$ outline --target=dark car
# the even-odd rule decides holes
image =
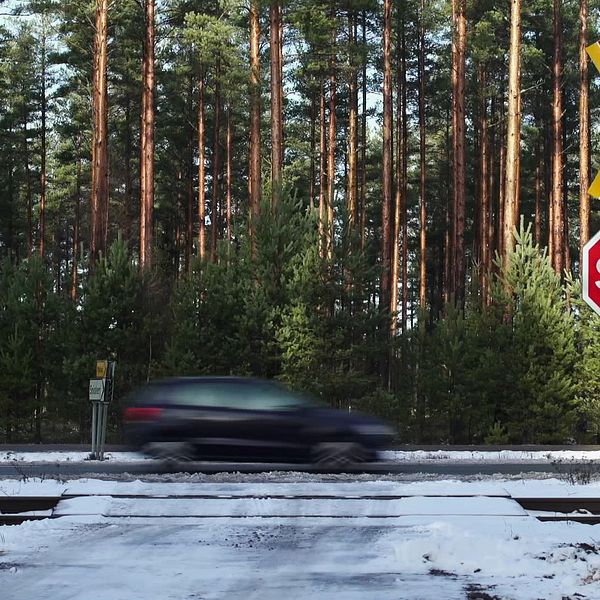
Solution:
[[[124,413],[126,438],[131,445],[155,456],[178,459],[308,462],[331,465],[365,461],[375,458],[377,450],[386,446],[395,433],[388,425],[373,417],[329,408],[306,396],[295,393],[276,383],[264,380],[233,377],[194,377],[162,380],[150,383],[133,395]]]

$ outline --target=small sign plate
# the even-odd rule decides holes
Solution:
[[[108,361],[106,360],[97,360],[96,363],[96,378],[98,378],[102,379],[107,377],[108,365]]]
[[[105,391],[105,380],[100,378],[95,379],[90,379],[89,386],[89,401],[104,401]]]

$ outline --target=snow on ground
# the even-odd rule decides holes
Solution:
[[[440,450],[432,451],[419,450],[415,451],[405,451],[392,450],[380,452],[380,458],[385,461],[394,462],[406,462],[422,464],[432,463],[439,464],[458,461],[470,463],[477,462],[486,463],[541,463],[579,461],[593,461],[600,460],[600,451],[557,450],[549,451],[516,451],[512,450],[492,451],[483,451],[479,450],[467,451]],[[89,452],[59,451],[54,452],[16,451],[0,451],[0,463],[13,463],[17,462],[36,463],[81,462],[89,460]],[[143,454],[135,452],[106,452],[105,460],[122,463],[146,461],[154,459]]]
[[[546,463],[556,461],[585,461],[600,460],[600,451],[557,450],[549,451],[516,451],[512,450],[490,451],[448,451],[444,450],[428,451],[421,450],[415,451],[401,451],[393,450],[380,453],[382,460],[395,462],[432,463],[457,462],[455,461],[468,462],[513,463],[526,462],[530,463],[537,462]]]
[[[430,600],[525,600],[600,599],[600,527],[568,522],[539,522],[524,511],[510,496],[600,497],[600,483],[574,486],[557,480],[485,481],[462,482],[455,480],[407,482],[389,481],[283,481],[272,475],[272,480],[244,483],[211,481],[174,483],[139,481],[123,482],[79,479],[74,481],[0,480],[0,494],[38,495],[70,494],[58,507],[59,518],[0,528],[0,586],[2,600],[60,600],[93,598],[97,600],[253,599]]]
[[[78,462],[89,461],[90,452],[59,451],[53,452],[40,452],[28,451],[24,452],[10,451],[0,451],[0,463],[13,463],[17,462],[34,463]],[[134,452],[105,452],[104,459],[113,462],[138,462],[152,459],[140,453]]]

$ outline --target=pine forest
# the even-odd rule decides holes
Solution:
[[[150,379],[178,375],[241,375],[277,379],[334,407],[380,415],[398,428],[398,442],[478,444],[600,442],[600,318],[582,301],[581,248],[600,228],[600,208],[588,194],[600,154],[600,78],[585,50],[600,37],[600,0],[0,0],[0,442],[87,441],[90,434],[88,386],[97,358],[116,360],[115,398],[109,409],[109,441],[121,441],[121,408],[130,391]]]

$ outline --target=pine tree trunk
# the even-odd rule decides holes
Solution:
[[[535,244],[541,247],[542,243],[542,158],[540,150],[539,139],[536,144],[536,158],[535,181],[535,214],[534,218]]]
[[[391,48],[392,26],[392,5],[391,0],[384,0],[383,28],[383,142],[382,189],[383,195],[382,200],[381,279],[380,306],[385,311],[393,309],[390,305],[390,269],[392,229],[391,225],[392,209],[392,189],[393,185],[392,162],[393,111],[392,104],[392,67]]]
[[[506,163],[503,232],[503,260],[507,265],[509,255],[515,244],[514,231],[518,226],[519,214],[519,174],[521,126],[521,93],[520,89],[521,71],[520,55],[521,51],[521,12],[520,0],[511,0],[511,19],[509,61],[507,136]]]
[[[211,219],[211,260],[216,263],[217,257],[217,240],[220,236],[220,176],[221,172],[220,141],[220,125],[221,107],[220,80],[221,76],[220,59],[217,59],[215,70],[214,126],[213,137],[213,163],[212,186]]]
[[[402,167],[403,163],[403,109],[403,93],[405,77],[402,61],[402,46],[400,42],[402,26],[401,12],[398,8],[397,14],[396,75],[396,150],[395,154],[396,164],[395,196],[393,206],[391,265],[390,298],[390,310],[392,314],[390,331],[392,336],[397,334],[400,310],[399,297],[399,288],[402,260],[402,234],[403,218],[405,210],[404,184]]]
[[[336,28],[334,24],[332,32],[332,37],[331,42],[332,46],[330,65],[329,113],[328,142],[327,183],[327,206],[325,236],[326,240],[326,255],[330,261],[333,257],[333,238],[334,216],[335,182],[336,162],[336,92],[337,85],[336,64]],[[335,22],[335,4],[332,4],[332,22]]]
[[[488,172],[489,176],[488,187],[489,192],[488,229],[487,239],[488,241],[488,263],[486,266],[487,273],[491,278],[492,266],[492,260],[497,250],[494,225],[497,214],[495,210],[495,203],[497,183],[496,170],[496,162],[495,157],[497,146],[497,125],[498,121],[497,112],[497,100],[495,95],[492,95],[490,103],[490,113],[488,131],[489,136],[488,153]]]
[[[233,173],[233,132],[231,114],[231,106],[228,104],[226,115],[226,217],[227,239],[230,243],[232,239],[232,195]]]
[[[590,183],[590,134],[588,90],[589,80],[587,62],[588,58],[586,52],[587,42],[588,0],[580,0],[580,6],[579,19],[580,23],[579,38],[579,60],[580,78],[579,101],[580,138],[579,179],[579,192],[580,248],[580,262],[583,255],[583,247],[590,238],[590,204],[588,190]]]
[[[336,156],[335,152],[336,146],[336,74],[333,70],[330,79],[329,113],[328,132],[328,151],[327,174],[326,222],[325,226],[326,252],[327,258],[331,260],[333,256],[333,238],[334,216],[335,184]]]
[[[187,177],[186,237],[185,258],[185,268],[186,272],[191,273],[193,241],[193,233],[194,229],[193,218],[194,185],[193,181],[194,163],[194,154],[193,97],[194,87],[192,74],[190,74],[188,85],[188,113],[189,117],[188,136]]]
[[[350,60],[349,91],[349,123],[348,146],[348,189],[347,194],[348,214],[350,234],[353,235],[358,222],[358,75],[354,55],[356,44],[357,29],[356,28],[356,13],[350,9],[348,16],[349,35],[351,48]]]
[[[33,232],[33,206],[31,170],[29,156],[28,131],[27,125],[28,115],[24,113],[23,120],[23,147],[25,167],[26,185],[27,219],[27,256],[30,258],[33,252],[34,239]]]
[[[552,216],[552,247],[551,260],[555,272],[562,276],[564,265],[565,252],[564,247],[564,204],[562,196],[563,192],[563,134],[562,119],[563,105],[561,85],[562,56],[562,29],[560,0],[553,0],[553,26],[554,48],[552,70],[553,99],[552,106],[552,185],[551,194]]]
[[[499,144],[500,148],[499,152],[498,195],[498,199],[495,229],[496,249],[501,257],[503,254],[503,242],[505,195],[506,179],[505,175],[506,171],[506,148],[505,123],[503,111],[504,111],[504,89],[501,89],[500,97],[501,99],[499,110],[500,114],[498,123],[500,131],[499,136]]]
[[[103,222],[106,208],[108,204],[108,109],[107,78],[108,54],[108,31],[107,27],[109,0],[96,0],[96,9],[93,76],[93,96],[92,103],[93,121],[92,144],[92,173],[91,196],[91,240],[90,248],[91,258],[91,268],[93,269],[100,253],[105,253],[104,234],[104,226]]]
[[[479,228],[480,254],[479,258],[481,273],[481,295],[483,304],[488,304],[489,278],[489,272],[488,267],[490,262],[489,217],[490,210],[489,175],[488,171],[490,162],[489,157],[488,102],[486,95],[486,77],[485,70],[481,66],[479,77],[479,87],[481,96],[480,107],[480,160],[479,193],[480,200],[479,213]]]
[[[327,159],[326,136],[327,132],[326,113],[325,86],[321,81],[320,90],[320,121],[319,158],[319,248],[320,256],[324,257],[326,253],[326,243],[325,234],[327,213],[326,212],[327,176],[326,172],[327,166]]]
[[[282,126],[283,122],[282,107],[282,70],[281,57],[282,53],[281,46],[281,13],[279,0],[272,0],[270,7],[270,58],[271,80],[271,152],[272,174],[271,180],[272,190],[272,206],[276,208],[281,191],[282,179],[283,137]]]
[[[125,110],[125,155],[124,159],[125,165],[125,196],[124,219],[124,237],[129,249],[132,249],[132,237],[134,213],[134,189],[132,168],[133,154],[133,140],[131,114],[131,103],[129,95],[127,95]]]
[[[465,280],[465,246],[464,233],[465,229],[466,177],[465,148],[466,144],[465,135],[465,66],[466,44],[466,0],[453,0],[453,17],[454,29],[452,58],[453,144],[453,245],[454,254],[451,267],[453,272],[451,280],[452,286],[451,295],[455,303],[459,306],[463,306],[464,302]]]
[[[425,0],[420,0],[419,39],[418,66],[419,92],[419,174],[419,202],[420,222],[419,285],[419,305],[423,311],[426,307],[427,273],[426,269],[427,259],[427,237],[426,230],[427,220],[426,193],[426,146],[425,115]]]
[[[46,16],[44,15],[42,20],[43,24],[42,26],[43,30],[41,44],[41,113],[41,146],[40,151],[41,155],[40,174],[40,195],[39,218],[40,235],[39,240],[39,253],[42,260],[45,259],[46,251],[45,247],[46,229],[47,176],[47,171],[46,167],[47,157],[47,65],[46,32]]]
[[[315,189],[316,167],[315,163],[316,141],[316,95],[314,90],[311,95],[310,118],[310,162],[309,185],[309,207],[311,214],[314,210],[315,204]]]
[[[140,165],[140,206],[141,210],[140,223],[140,268],[145,269],[150,269],[152,265],[154,191],[154,111],[155,71],[154,59],[155,49],[155,0],[145,0],[145,35],[142,82],[143,86],[141,134],[140,132],[142,153]]]
[[[198,154],[199,158],[198,167],[198,210],[199,232],[199,245],[198,254],[201,260],[206,259],[206,226],[205,222],[206,210],[206,178],[205,135],[205,83],[204,74],[201,72],[198,84],[199,97],[198,108]]]
[[[81,195],[81,188],[82,184],[81,177],[82,170],[81,159],[79,155],[79,147],[77,148],[78,154],[77,161],[76,182],[75,215],[73,231],[72,252],[71,286],[70,295],[72,301],[76,303],[78,288],[78,261],[80,230],[80,217]]]
[[[250,7],[250,66],[251,70],[250,83],[250,127],[249,170],[248,184],[249,190],[249,235],[251,242],[252,254],[255,254],[255,226],[261,207],[262,184],[261,179],[261,83],[260,48],[260,4],[259,0],[251,0]]]
[[[403,210],[401,215],[402,223],[402,313],[401,325],[403,334],[407,329],[408,308],[409,298],[408,273],[408,260],[409,256],[408,247],[408,209],[407,205],[408,193],[408,127],[407,104],[406,55],[407,57],[405,22],[404,17],[402,21],[401,42],[401,67],[402,79],[401,94],[402,100],[401,104],[402,142],[402,159],[401,172],[403,205]],[[414,315],[414,309],[411,314]]]
[[[363,63],[361,83],[362,83],[362,102],[361,125],[361,172],[360,195],[360,230],[361,250],[365,249],[366,235],[366,187],[367,173],[366,158],[367,136],[367,62],[365,58]],[[366,13],[363,9],[362,16],[362,44],[366,48],[367,38]]]
[[[452,261],[454,254],[454,236],[453,232],[454,228],[454,219],[453,192],[451,195],[449,184],[446,188],[445,217],[444,246],[443,297],[443,304],[448,305],[453,294],[453,272]],[[447,110],[446,119],[445,144],[446,153],[445,162],[448,169],[447,180],[450,181],[450,171],[452,159],[451,152],[450,130],[451,122],[450,110]]]

